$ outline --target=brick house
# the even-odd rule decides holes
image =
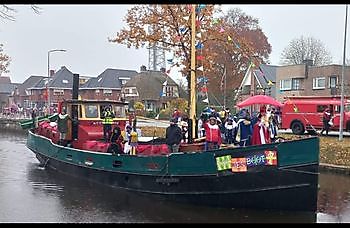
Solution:
[[[169,77],[163,70],[159,71],[146,70],[146,67],[142,66],[141,71],[123,86],[122,91],[124,98],[132,104],[137,101],[143,103],[145,107],[145,110],[150,111],[159,112],[160,109],[166,108],[167,102],[175,98],[181,97],[187,99],[185,92],[176,84],[174,80]]]
[[[321,66],[313,66],[311,61],[307,61],[303,64],[295,65],[281,66],[277,68],[276,77],[276,99],[280,101],[284,101],[284,97],[293,96],[323,96],[340,95],[342,69],[342,65],[333,64],[329,65]],[[345,69],[344,82],[344,91],[345,95],[350,95],[350,88],[349,84],[350,80],[350,67],[346,65]]]
[[[9,96],[9,103],[12,104],[19,104],[21,107],[28,108],[32,107],[30,99],[30,90],[27,89],[30,88],[37,84],[39,81],[44,80],[42,79],[47,77],[43,76],[35,76],[33,75],[28,78],[21,84],[20,84],[16,87],[14,89]]]
[[[250,72],[247,72],[246,77],[242,79],[241,87],[237,96],[236,103],[238,103],[246,99],[251,96],[256,95],[262,94],[274,97],[276,96],[276,71],[278,66],[273,65],[261,64],[260,69],[257,67],[253,68]]]
[[[121,100],[121,94],[122,86],[130,80],[133,76],[137,74],[137,72],[132,70],[128,70],[114,69],[108,68],[96,78],[90,78],[85,84],[81,86],[79,90],[79,94],[81,95],[82,99],[86,99],[109,100]]]
[[[2,110],[4,108],[9,106],[10,105],[9,101],[9,97],[14,89],[20,85],[19,83],[12,83],[10,77],[6,76],[0,76],[0,110]]]

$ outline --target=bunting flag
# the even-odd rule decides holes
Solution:
[[[195,58],[198,60],[204,60],[204,56],[199,55]]]
[[[166,71],[166,74],[170,74],[171,69],[170,69]]]
[[[167,79],[163,84],[163,86],[167,86],[167,82],[168,84]]]
[[[239,43],[234,42],[236,48],[239,49],[240,49],[240,47]]]
[[[232,39],[228,34],[227,39],[228,41],[232,41]]]
[[[225,31],[224,28],[221,27],[219,31],[221,33],[223,33]]]
[[[197,49],[202,49],[204,47],[203,43],[199,42],[198,42],[195,47]]]
[[[208,78],[204,76],[201,76],[197,78],[197,82],[200,83],[207,83],[208,82]]]
[[[207,103],[209,103],[209,99],[207,98],[203,100],[202,101],[202,102]]]
[[[268,80],[268,85],[272,86],[273,85],[275,84],[270,80]]]
[[[179,32],[182,33],[183,33],[187,30],[186,29],[185,27],[181,27],[180,29],[179,27]]]
[[[219,23],[219,19],[218,18],[214,18],[213,20],[212,18],[212,24],[214,25]]]
[[[188,21],[190,17],[188,16],[184,16],[183,19],[186,19],[184,20]]]
[[[179,35],[175,37],[175,40],[178,42],[182,41],[181,40],[181,35],[180,37]]]
[[[167,61],[169,64],[173,64],[173,59],[167,59]]]
[[[198,67],[197,70],[204,71],[204,67],[202,66],[200,67]]]
[[[200,32],[196,34],[196,38],[197,37],[201,39],[201,33]]]
[[[201,92],[205,93],[209,91],[208,90],[206,86],[205,86],[201,88]]]
[[[200,4],[199,3],[198,8],[201,9],[205,8],[206,5],[204,4]]]

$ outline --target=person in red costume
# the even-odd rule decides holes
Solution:
[[[206,135],[205,146],[205,150],[209,150],[218,149],[220,146],[222,142],[220,129],[217,123],[217,119],[213,116],[212,115],[209,119],[209,121],[204,124],[205,133]]]
[[[257,117],[258,117],[258,119],[257,123],[253,126],[252,145],[259,145],[264,144],[271,143],[270,134],[269,130],[268,121],[263,117],[262,116],[260,112]]]

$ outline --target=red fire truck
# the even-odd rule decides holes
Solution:
[[[333,124],[329,129],[338,131],[340,124],[340,108],[341,100],[340,96],[293,96],[284,98],[286,99],[282,108],[281,119],[281,129],[291,129],[294,134],[303,134],[305,130],[311,133],[315,133],[316,130],[321,130],[323,126],[322,118],[324,110],[329,107],[333,117]],[[343,129],[350,132],[350,102],[349,97],[345,97],[344,100],[345,105],[344,108],[344,114]]]

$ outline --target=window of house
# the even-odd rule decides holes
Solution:
[[[168,97],[173,97],[174,95],[173,91],[173,87],[171,86],[166,86],[165,89],[165,96]]]
[[[292,90],[300,90],[301,88],[300,89],[301,79],[297,79],[295,78],[293,79],[292,80]]]
[[[104,89],[103,92],[104,95],[108,96],[112,96],[112,90],[110,89]]]
[[[338,80],[337,76],[330,76],[329,79],[329,88],[335,88],[338,82]]]
[[[63,78],[62,83],[67,84],[68,84],[68,80],[64,79]]]
[[[86,118],[97,118],[98,116],[98,109],[97,105],[86,105],[85,108],[85,114]]]
[[[64,95],[64,90],[62,89],[54,89],[53,91],[54,95]]]
[[[131,94],[137,94],[137,92],[136,88],[132,88],[134,89],[131,89]]]
[[[325,77],[315,77],[317,78],[313,78],[313,89],[324,89],[325,87]]]
[[[280,90],[291,90],[292,88],[292,79],[283,79],[285,80],[281,80],[280,83]]]

